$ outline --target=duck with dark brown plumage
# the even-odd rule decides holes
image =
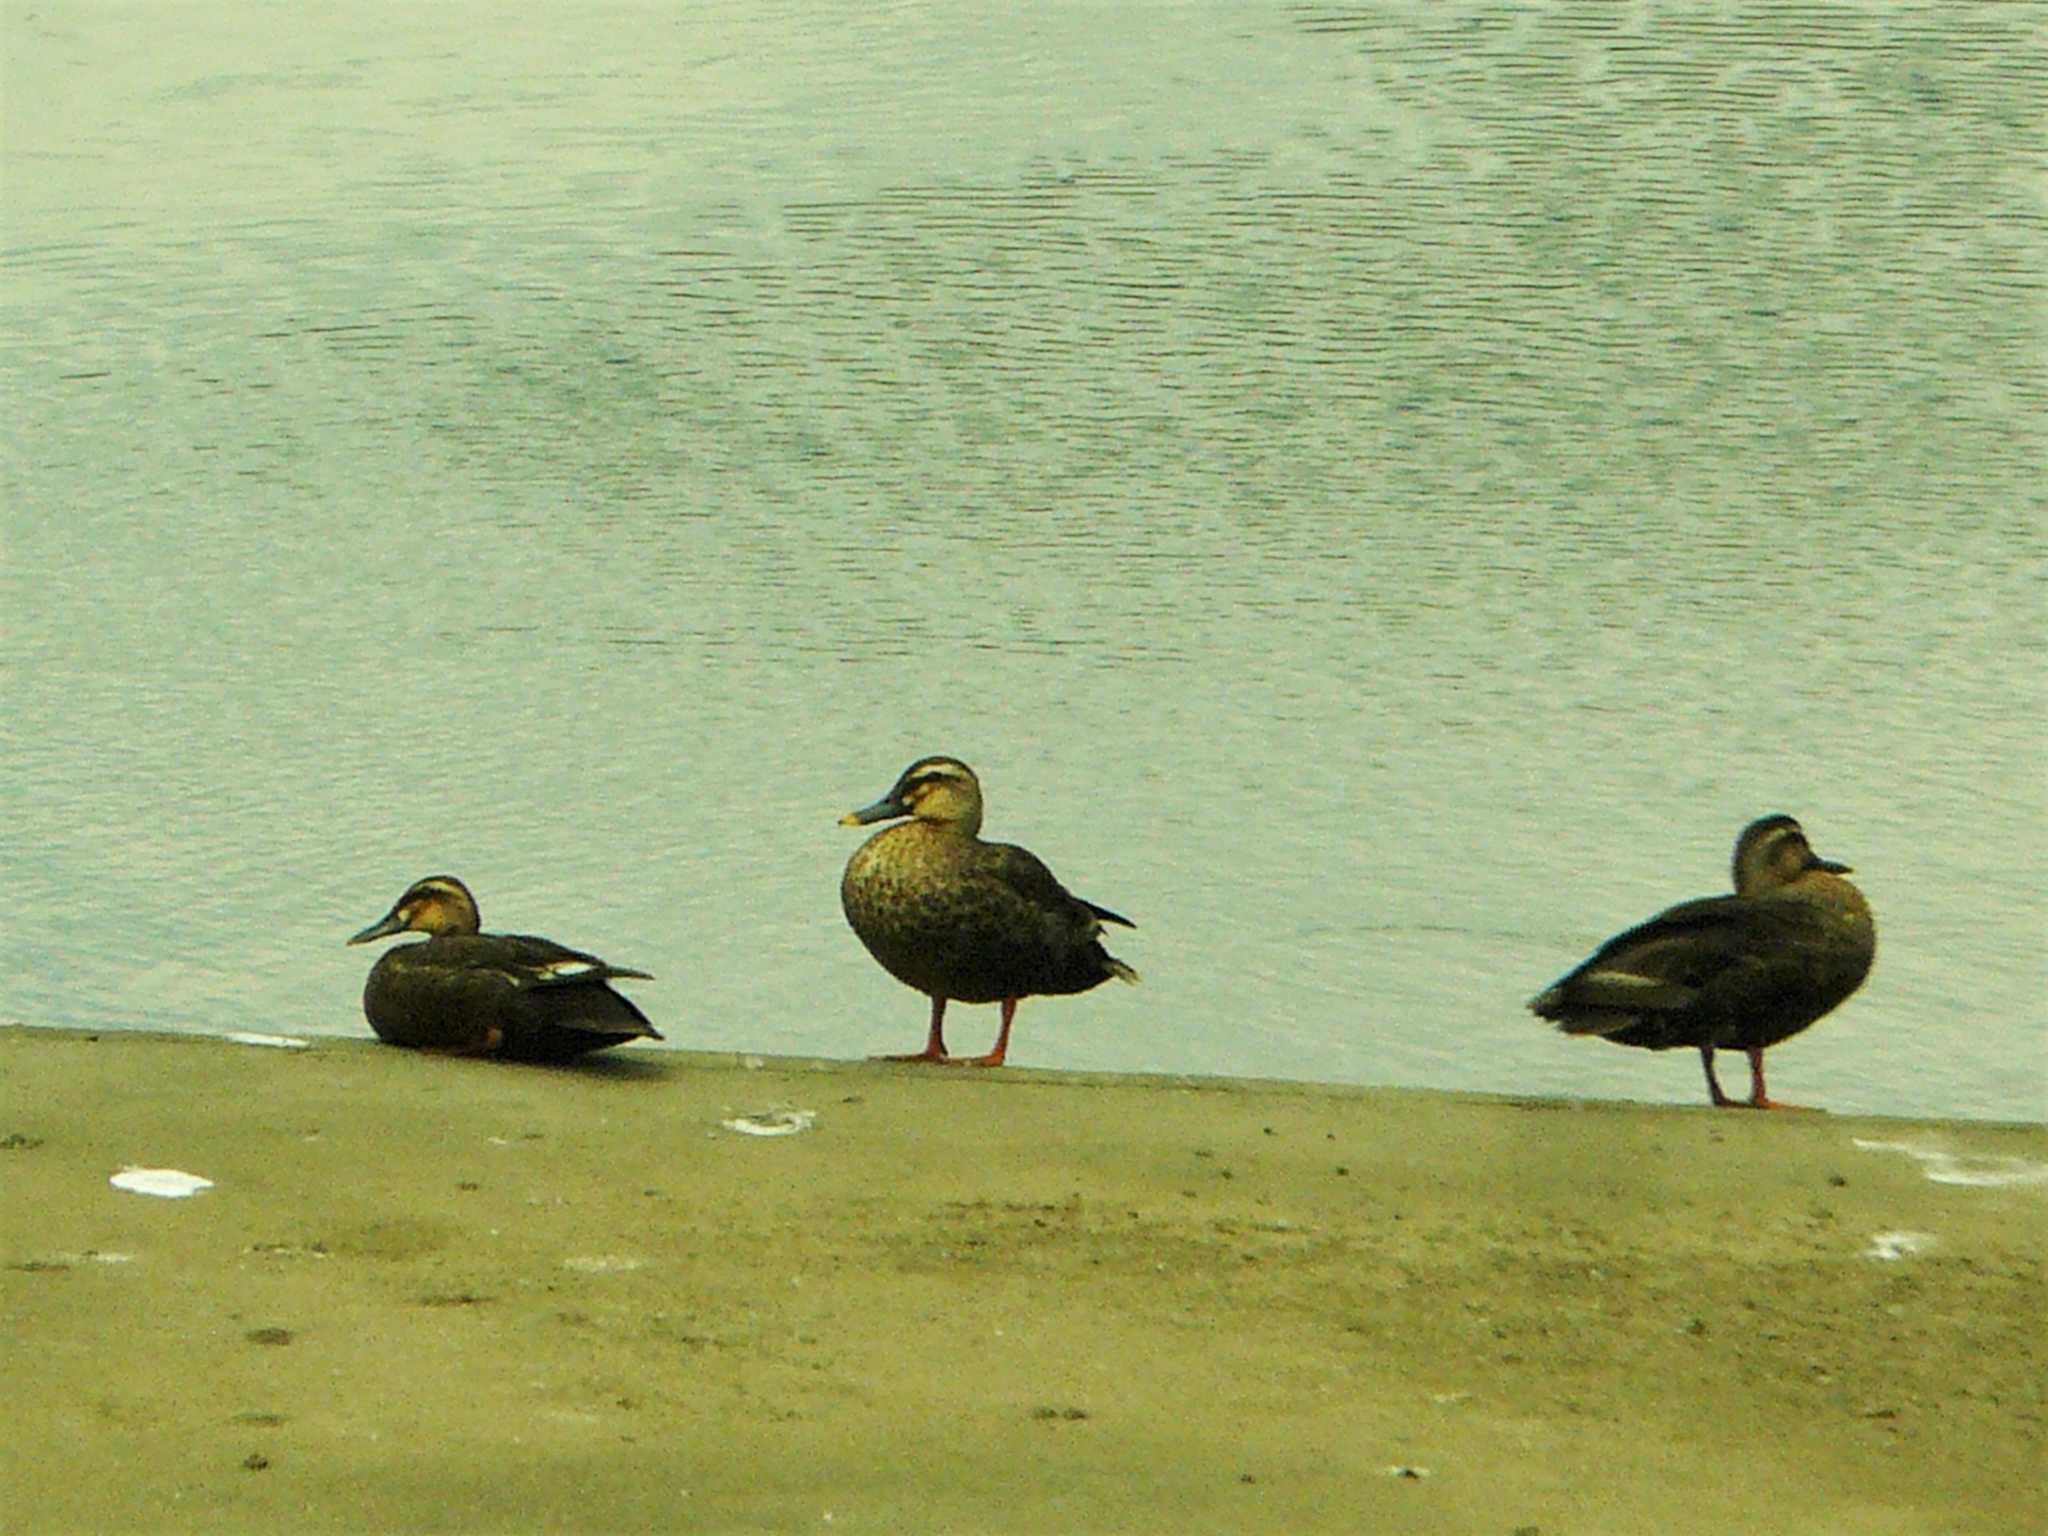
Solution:
[[[1743,1050],[1753,1078],[1747,1108],[1781,1108],[1767,1097],[1762,1053],[1828,1014],[1860,987],[1874,962],[1875,938],[1871,909],[1858,889],[1844,878],[1850,867],[1817,857],[1796,819],[1775,814],[1755,821],[1740,833],[1733,855],[1734,894],[1685,902],[1609,940],[1586,961],[1530,1001],[1530,1009],[1570,1034],[1596,1034],[1616,1043],[1652,1049],[1695,1047],[1701,1054],[1710,1095],[1715,1106],[1742,1105],[1722,1092],[1712,1062],[1716,1049]]]
[[[535,1061],[561,1061],[638,1038],[662,1038],[638,1009],[608,984],[622,978],[650,979],[648,973],[611,966],[598,958],[534,936],[482,934],[477,904],[463,882],[444,874],[414,882],[384,917],[347,940],[353,945],[410,930],[428,935],[424,942],[393,947],[378,959],[369,976],[363,998],[365,1015],[380,1040],[417,1049]]]

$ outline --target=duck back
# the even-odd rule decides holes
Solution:
[[[1598,1034],[1619,1044],[1650,1048],[1701,1047],[1762,1050],[1796,1034],[1835,1008],[1861,985],[1874,959],[1874,928],[1867,905],[1854,887],[1829,875],[1816,877],[1760,896],[1724,896],[1684,903],[1608,941],[1594,955],[1531,1002],[1532,1009],[1570,1034]]]
[[[377,1036],[389,1042],[424,1049],[467,1051],[484,1049],[493,1030],[500,1038],[496,1054],[519,1060],[561,1061],[639,1037],[660,1038],[639,1008],[608,985],[612,978],[643,976],[542,938],[524,935],[443,935],[389,950],[372,969],[364,993],[364,1012]]]

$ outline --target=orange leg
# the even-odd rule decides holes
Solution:
[[[956,1063],[979,1067],[999,1067],[1004,1064],[1013,1020],[1019,999],[1012,997],[1003,999],[1001,1005],[1001,1018],[998,1038],[991,1052],[983,1056],[961,1059]]]
[[[1733,1099],[1726,1095],[1718,1082],[1713,1065],[1714,1048],[1708,1046],[1700,1047],[1705,1073],[1713,1104],[1718,1107],[1788,1110],[1800,1110],[1806,1107],[1771,1101],[1766,1090],[1763,1062],[1763,1049],[1747,1048],[1745,1052],[1750,1066],[1752,1082],[1751,1097],[1746,1101]]]
[[[1752,1093],[1747,1107],[1762,1109],[1791,1110],[1805,1110],[1806,1106],[1793,1105],[1771,1100],[1766,1091],[1763,1063],[1763,1051],[1760,1047],[1747,1050],[1752,1076]]]
[[[953,1060],[947,1053],[943,1037],[943,1022],[946,1000],[943,996],[934,995],[931,1000],[932,1006],[927,1044],[922,1052],[908,1054],[886,1055],[875,1059],[887,1061],[942,1064],[952,1064]]]

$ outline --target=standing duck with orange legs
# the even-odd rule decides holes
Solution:
[[[1874,962],[1875,940],[1873,916],[1861,892],[1843,877],[1850,867],[1817,857],[1796,819],[1776,814],[1757,820],[1741,832],[1733,857],[1734,894],[1685,902],[1607,941],[1589,959],[1531,1000],[1530,1009],[1570,1034],[1594,1034],[1623,1045],[1660,1049],[1689,1046],[1700,1050],[1711,1101],[1718,1107],[1745,1106],[1724,1093],[1713,1069],[1716,1049],[1743,1050],[1751,1067],[1750,1108],[1791,1108],[1769,1099],[1764,1081],[1763,1052],[1831,1012],[1860,986]]]
[[[1135,983],[1138,973],[1106,952],[1099,939],[1105,922],[1134,927],[1126,918],[1070,894],[1039,859],[1024,848],[981,841],[982,797],[978,779],[964,763],[950,757],[926,757],[910,765],[883,798],[841,818],[843,826],[909,818],[872,836],[852,855],[841,883],[842,905],[849,923],[874,958],[896,979],[931,998],[930,1028],[924,1050],[889,1060],[994,1067],[1004,1064],[1016,1007],[1023,996],[1077,994],[1113,978]],[[1001,1004],[999,1034],[991,1052],[963,1059],[948,1054],[942,1030],[947,1001]]]

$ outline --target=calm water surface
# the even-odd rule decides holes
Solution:
[[[1728,844],[1751,816],[1786,809],[1857,875],[1880,916],[1879,965],[1861,996],[1772,1058],[1774,1089],[1840,1110],[2042,1118],[2044,1088],[2044,377],[2043,52],[2025,7],[1579,4],[1377,7],[827,6],[638,7],[337,7],[36,5],[5,20],[4,804],[9,966],[0,1017],[49,1024],[359,1034],[365,951],[340,944],[420,874],[462,874],[494,927],[543,932],[660,974],[634,992],[677,1044],[849,1056],[919,1044],[924,1004],[874,967],[839,918],[836,879],[859,835],[834,824],[922,752],[954,752],[983,773],[993,836],[1031,845],[1076,889],[1141,923],[1115,946],[1146,981],[1021,1010],[1019,1062],[1696,1101],[1697,1061],[1559,1039],[1520,1005],[1607,934],[1673,900],[1725,888]],[[984,1009],[958,1011],[962,1049],[993,1034]]]

